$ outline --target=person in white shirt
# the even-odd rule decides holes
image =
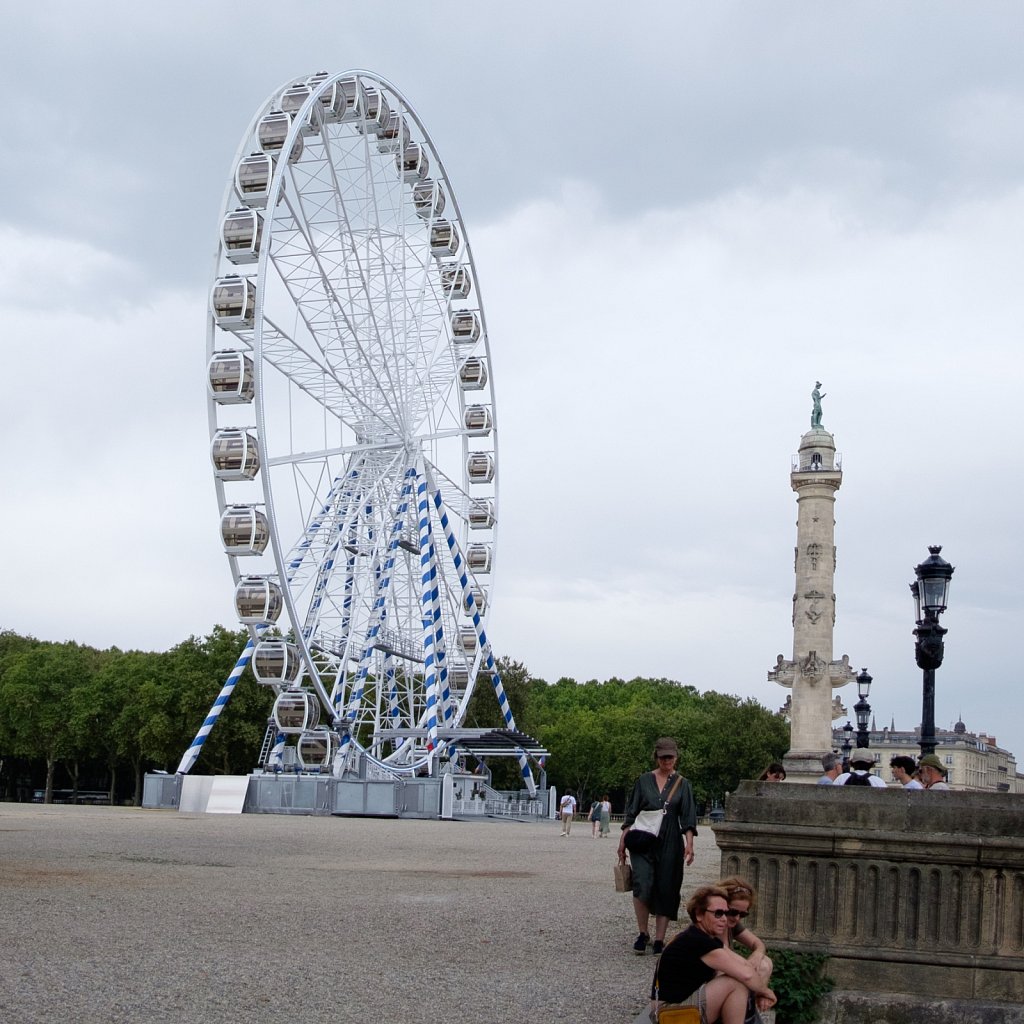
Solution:
[[[570,794],[566,794],[560,799],[559,808],[562,825],[562,829],[561,836],[568,836],[571,830],[571,826],[576,807],[576,799]]]
[[[904,755],[893,756],[890,762],[890,767],[894,780],[904,788],[910,790],[920,790],[924,788],[922,784],[912,776],[917,768],[912,757]]]
[[[852,753],[850,759],[851,770],[838,776],[832,785],[852,785],[869,786],[875,788],[887,788],[885,782],[879,777],[871,773],[874,763],[874,757],[867,748],[857,748]]]

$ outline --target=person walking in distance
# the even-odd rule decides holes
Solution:
[[[567,793],[561,799],[559,805],[560,816],[562,823],[562,831],[559,835],[568,837],[571,831],[571,827],[576,807],[576,800],[572,795]]]

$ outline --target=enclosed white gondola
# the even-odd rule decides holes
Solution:
[[[317,728],[320,718],[320,706],[319,699],[309,691],[295,688],[286,690],[275,699],[273,710],[273,718],[280,731],[289,734],[299,733]]]
[[[211,455],[216,478],[225,481],[242,481],[254,479],[260,468],[258,448],[255,438],[245,430],[226,428],[216,432],[211,443]]]
[[[476,530],[492,529],[496,520],[493,501],[488,499],[475,501],[470,506],[467,514],[470,528]]]
[[[475,573],[486,574],[491,572],[492,562],[492,545],[484,543],[474,543],[467,546],[466,553],[466,561],[469,568]]]
[[[480,318],[477,312],[472,310],[459,310],[452,313],[451,320],[451,328],[454,341],[459,344],[474,344],[481,338],[481,327]]]
[[[267,518],[263,512],[251,505],[229,505],[222,514],[220,525],[225,554],[241,557],[260,555],[265,551],[269,541],[270,532]]]
[[[402,153],[409,144],[410,136],[408,125],[405,118],[401,115],[392,111],[389,116],[385,125],[377,135],[377,145],[379,153]]]
[[[282,91],[279,102],[282,112],[289,114],[293,119],[298,117],[299,111],[311,94],[311,87],[305,83],[298,83]],[[300,131],[303,136],[308,136],[318,133],[320,129],[315,107],[311,106],[301,124]]]
[[[211,397],[219,405],[246,404],[252,401],[254,394],[254,366],[252,358],[246,353],[234,350],[216,351],[208,363],[208,390]]]
[[[464,361],[460,367],[459,372],[460,385],[463,391],[482,390],[487,384],[488,379],[487,366],[485,360],[475,356],[471,356]]]
[[[425,148],[417,143],[409,143],[404,150],[395,157],[396,165],[405,183],[412,184],[421,181],[429,175],[429,160]]]
[[[282,111],[271,111],[262,118],[257,127],[257,140],[263,152],[275,156],[282,152],[291,124],[292,116]],[[296,163],[301,157],[303,150],[303,143],[300,135],[295,141],[288,158],[289,163]]]
[[[423,219],[428,219],[439,217],[444,210],[446,201],[444,193],[439,182],[428,178],[414,184],[412,195],[415,212]]]
[[[377,135],[387,126],[391,113],[388,102],[382,91],[368,86],[365,90],[365,108],[363,117],[357,124],[357,130]]]
[[[339,82],[335,81],[325,85],[332,76],[326,70],[313,74],[306,80],[306,84],[317,94],[321,109],[321,121],[330,124],[338,122],[346,104],[344,92]]]
[[[227,214],[222,223],[222,236],[225,254],[230,261],[238,266],[258,262],[263,229],[263,219],[258,210],[246,207],[241,207]]]
[[[368,104],[366,87],[357,77],[345,77],[338,82],[339,89],[343,98],[343,106],[339,119],[342,123],[363,121]]]
[[[264,685],[286,685],[295,681],[298,677],[301,666],[301,658],[297,646],[282,639],[260,640],[256,645],[252,657],[252,671],[258,682]]]
[[[234,331],[251,328],[254,323],[256,299],[256,287],[252,278],[228,275],[216,280],[211,291],[211,308],[215,322],[218,327]]]
[[[460,691],[464,689],[468,685],[469,679],[469,669],[467,665],[461,662],[455,662],[449,663],[448,674],[449,683],[453,690]]]
[[[486,591],[479,587],[472,587],[471,592],[474,606],[477,613],[481,616],[485,614],[487,603],[487,596]],[[463,609],[466,614],[471,614],[470,604],[468,600],[464,600]]]
[[[436,222],[431,226],[430,239],[430,252],[436,258],[450,258],[457,254],[460,244],[460,239],[457,229],[454,224],[446,220]]]
[[[245,624],[257,625],[276,622],[283,608],[283,596],[280,586],[275,580],[260,576],[245,576],[240,579],[235,588],[235,605],[239,621]]]
[[[470,436],[488,436],[492,430],[492,418],[490,408],[480,405],[467,406],[464,415],[464,422],[467,432]]]
[[[440,277],[443,293],[448,299],[464,299],[469,296],[471,289],[471,280],[468,272],[464,266],[453,264],[441,264],[440,269]]]
[[[336,747],[335,736],[327,728],[322,727],[301,733],[296,744],[298,762],[305,771],[313,773],[323,773],[328,771],[331,766]]]
[[[470,654],[474,654],[478,646],[478,637],[475,627],[471,625],[464,625],[459,627],[459,645],[463,652]]]
[[[240,202],[249,207],[262,209],[266,206],[274,170],[274,162],[272,157],[265,153],[254,153],[243,157],[237,164],[234,177],[235,189]]]
[[[493,455],[488,452],[471,452],[467,458],[467,474],[471,483],[477,484],[490,483],[494,477],[495,465]]]

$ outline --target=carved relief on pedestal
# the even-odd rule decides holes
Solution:
[[[838,695],[833,696],[832,709],[832,720],[835,721],[842,718],[847,717],[849,713],[842,703],[842,698]]]
[[[799,664],[801,676],[813,684],[819,681],[829,667],[827,663],[817,656],[817,652],[812,650],[808,654]]]
[[[821,545],[817,542],[808,544],[806,552],[810,561],[812,570],[817,570],[819,561],[821,554]]]
[[[811,602],[810,607],[804,611],[806,616],[812,623],[817,623],[823,613],[818,603],[825,599],[825,594],[816,590],[811,590],[804,593],[804,599]]]

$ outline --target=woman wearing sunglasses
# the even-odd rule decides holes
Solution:
[[[695,890],[686,906],[693,924],[675,937],[665,948],[655,972],[651,995],[651,1019],[655,1021],[658,1010],[678,1005],[699,1006],[702,1024],[744,1024],[750,994],[754,995],[760,1007],[766,1009],[775,1004],[777,998],[758,971],[745,959],[726,947],[730,924],[728,892],[719,886],[703,886]]]
[[[746,947],[751,951],[746,960],[758,973],[767,985],[770,981],[773,965],[771,959],[767,956],[764,942],[745,926],[744,922],[756,904],[756,895],[750,883],[740,876],[731,876],[718,882],[717,886],[726,891],[728,899],[728,945],[730,949],[733,942],[737,942]],[[769,1007],[758,1004],[756,1009],[766,1009]]]

